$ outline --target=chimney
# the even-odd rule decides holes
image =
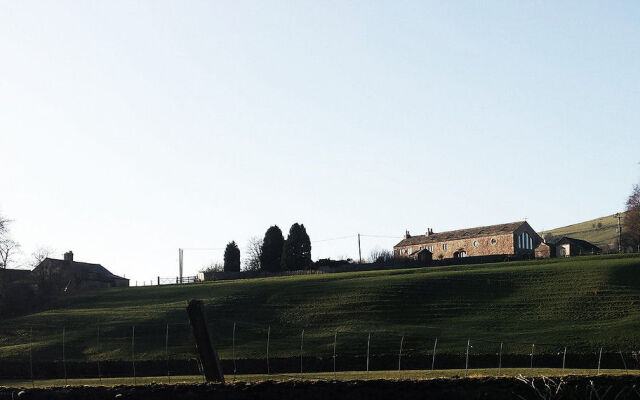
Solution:
[[[426,234],[426,236],[429,236],[433,234],[433,232],[432,228],[428,228]]]
[[[407,239],[411,237],[411,236],[408,230],[406,230],[405,233],[404,238]]]
[[[69,252],[64,253],[64,261],[68,261],[72,262],[73,260],[73,252],[71,251],[67,251]]]

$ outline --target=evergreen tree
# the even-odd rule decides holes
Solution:
[[[274,224],[274,226],[269,227],[265,234],[261,249],[260,262],[262,269],[269,272],[276,272],[280,271],[281,260],[282,252],[283,252],[284,238],[282,232],[278,226]]]
[[[224,258],[224,272],[240,272],[240,251],[235,241],[231,241],[233,242],[228,243],[225,249]]]
[[[282,255],[281,266],[283,270],[301,270],[307,268],[311,265],[311,244],[310,239],[303,224],[294,223],[290,229],[288,237],[284,245]]]

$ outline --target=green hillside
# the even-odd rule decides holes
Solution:
[[[609,216],[603,217],[551,230],[546,231],[539,233],[543,236],[550,234],[558,238],[565,236],[585,240],[594,244],[602,248],[606,252],[608,248],[612,251],[617,251],[618,236],[617,229],[618,221],[614,214]]]
[[[237,357],[264,357],[268,330],[270,325],[271,358],[299,355],[301,330],[305,330],[305,355],[331,356],[334,334],[337,329],[339,354],[364,354],[368,333],[372,333],[371,354],[397,354],[399,341],[404,335],[404,354],[429,353],[437,336],[440,352],[463,354],[468,337],[472,342],[472,353],[495,353],[499,342],[505,341],[505,352],[526,354],[536,342],[536,352],[554,353],[566,345],[573,352],[594,352],[600,345],[611,351],[637,349],[640,339],[640,255],[611,255],[523,262],[302,276],[217,282],[193,285],[110,289],[70,297],[61,301],[55,309],[0,322],[0,358],[24,359],[28,357],[30,328],[33,327],[33,356],[40,360],[60,359],[63,325],[65,329],[66,359],[127,359],[131,358],[132,325],[135,325],[136,359],[164,358],[166,349],[174,358],[187,357],[194,351],[186,321],[185,305],[189,298],[205,299],[209,319],[223,358],[231,358],[233,349]],[[169,348],[165,349],[166,322],[170,324]],[[234,321],[236,325],[235,350],[231,346]]]

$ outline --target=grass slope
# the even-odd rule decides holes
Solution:
[[[216,282],[195,285],[107,289],[69,297],[61,301],[54,309],[0,322],[0,358],[28,359],[30,327],[33,327],[33,358],[41,361],[61,359],[62,326],[65,326],[66,359],[89,360],[98,358],[106,360],[131,358],[132,325],[136,326],[136,359],[165,358],[166,322],[170,323],[169,352],[173,358],[188,357],[193,351],[185,311],[186,300],[193,298],[203,298],[222,358],[231,358],[233,325],[236,321],[235,357],[264,357],[268,330],[270,325],[271,357],[299,356],[301,332],[304,328],[304,354],[312,356],[332,357],[334,334],[338,330],[337,351],[340,355],[366,353],[367,333],[371,333],[371,355],[396,355],[403,335],[403,355],[431,353],[434,338],[438,337],[438,352],[463,355],[468,337],[472,340],[471,354],[495,354],[499,341],[505,341],[505,352],[527,354],[536,342],[536,354],[558,352],[567,344],[571,352],[593,353],[602,345],[609,351],[637,349],[640,337],[640,255],[612,255],[478,265],[317,275]],[[98,324],[100,328],[100,345],[97,349]]]
[[[609,216],[603,217],[575,224],[546,231],[539,233],[542,235],[551,234],[555,237],[560,238],[564,236],[585,240],[594,244],[600,247],[604,250],[608,247],[612,250],[617,251],[617,240],[618,236],[617,229],[617,225],[618,221],[614,214]]]

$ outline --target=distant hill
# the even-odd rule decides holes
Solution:
[[[550,234],[557,238],[565,236],[585,240],[594,244],[600,247],[604,250],[617,250],[617,242],[618,238],[617,227],[618,221],[614,214],[608,216],[599,218],[567,226],[545,231],[539,233],[543,236]]]

